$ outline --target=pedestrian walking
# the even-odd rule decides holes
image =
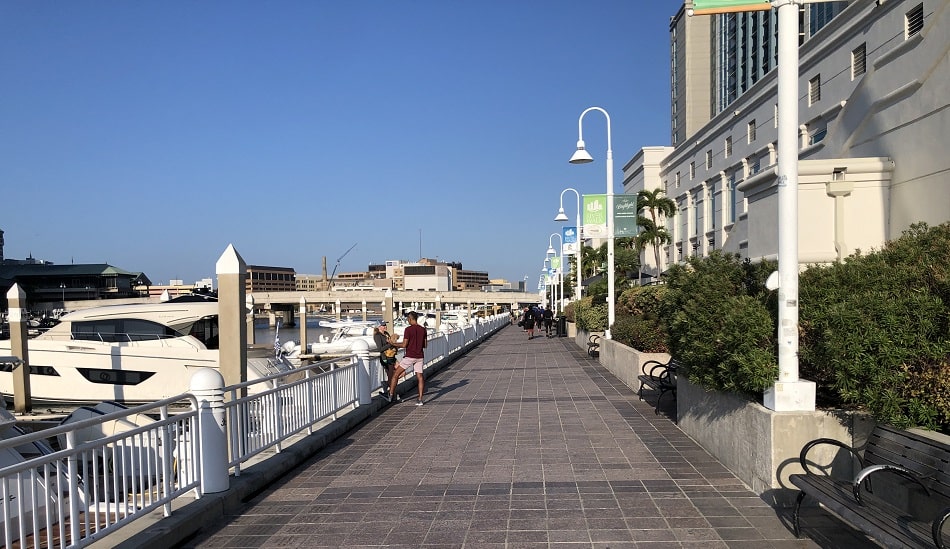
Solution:
[[[411,311],[407,314],[409,325],[405,330],[402,340],[394,343],[395,347],[404,348],[406,353],[395,369],[390,382],[388,398],[391,401],[397,398],[395,392],[396,385],[403,373],[411,370],[416,374],[418,391],[417,406],[423,406],[424,384],[423,368],[424,362],[424,350],[427,344],[427,332],[425,328],[418,324],[418,313]]]
[[[534,335],[535,319],[534,315],[531,310],[530,307],[526,307],[524,313],[522,320],[523,326],[525,330],[528,334],[528,340],[533,339]]]
[[[543,319],[546,336],[550,337],[553,323],[553,313],[551,308],[545,308],[543,312]]]

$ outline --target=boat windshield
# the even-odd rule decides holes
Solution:
[[[71,327],[72,339],[79,340],[109,342],[120,342],[154,340],[178,337],[182,335],[165,325],[142,319],[133,319],[115,318],[73,322]]]

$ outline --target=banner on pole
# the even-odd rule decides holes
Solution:
[[[639,231],[638,223],[637,200],[637,195],[632,195],[623,194],[614,196],[614,235],[617,237],[633,237],[637,235]]]
[[[566,255],[575,254],[578,250],[578,236],[577,227],[572,226],[562,228],[562,253]]]
[[[561,267],[561,259],[558,255],[551,258],[551,269],[552,274],[558,274]]]
[[[688,16],[697,15],[705,15],[723,13],[770,10],[772,5],[770,0],[692,0],[686,2],[686,12]]]
[[[583,232],[589,238],[607,238],[607,219],[606,194],[583,195]]]

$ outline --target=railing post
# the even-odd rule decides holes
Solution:
[[[358,405],[367,405],[371,403],[372,399],[372,386],[370,372],[370,357],[368,343],[363,340],[356,340],[350,348],[357,356],[359,363],[357,370],[357,387]]]
[[[229,484],[227,438],[224,402],[224,379],[218,371],[208,368],[202,368],[193,375],[191,381],[191,392],[197,399],[199,408],[198,419],[198,435],[200,439],[199,467],[201,472],[201,484],[202,494],[228,491]]]

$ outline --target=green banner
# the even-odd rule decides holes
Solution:
[[[614,235],[617,237],[633,237],[637,235],[639,231],[637,223],[637,195],[632,195],[623,194],[621,195],[614,195]]]
[[[693,0],[686,2],[687,15],[704,15],[722,13],[769,10],[773,7],[769,0]]]
[[[594,194],[592,195],[583,195],[583,213],[582,217],[583,231],[585,238],[607,238],[607,219],[606,194]]]

